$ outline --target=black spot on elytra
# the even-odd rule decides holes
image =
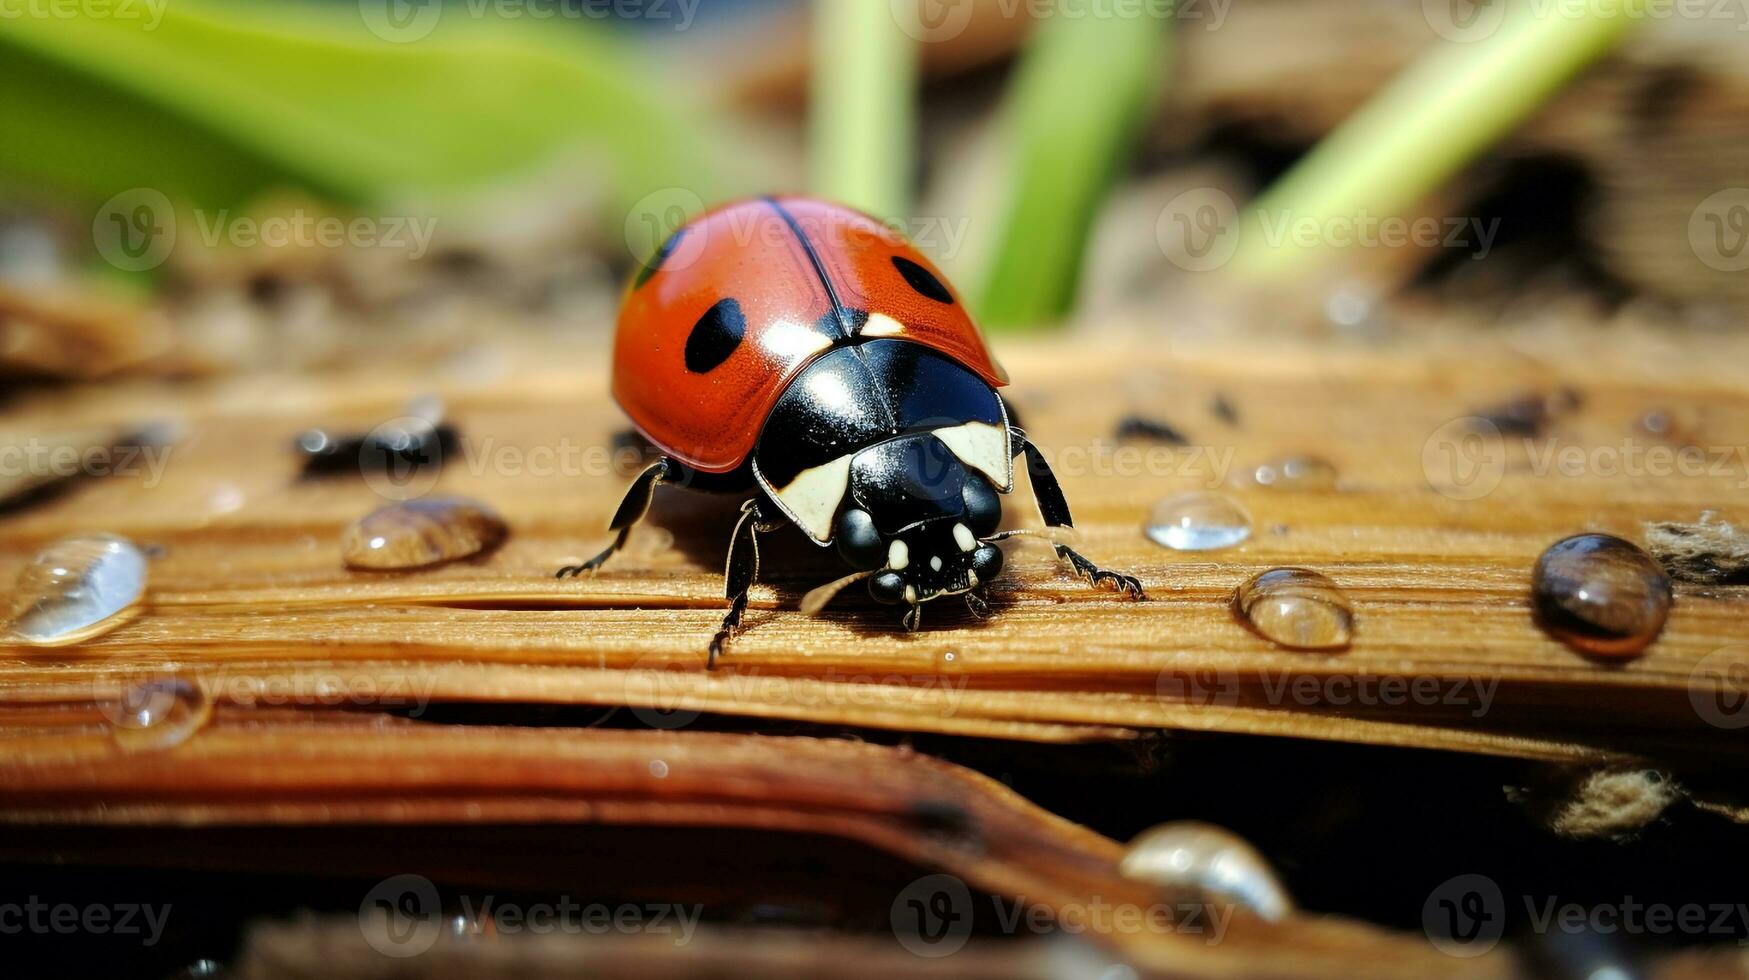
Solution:
[[[686,369],[695,373],[705,373],[722,364],[733,352],[744,336],[746,327],[745,318],[736,299],[728,298],[717,302],[695,323],[686,342],[684,356]]]
[[[678,247],[688,229],[682,227],[669,236],[647,262],[640,269],[634,281],[633,289],[639,289],[654,276]]]
[[[953,296],[944,284],[924,267],[903,257],[895,256],[892,260],[893,265],[916,292],[930,299],[946,304],[953,304]]]

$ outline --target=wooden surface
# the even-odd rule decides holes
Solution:
[[[1599,529],[1639,540],[1641,521],[1749,520],[1742,457],[1720,457],[1700,476],[1538,475],[1539,459],[1568,446],[1593,454],[1654,442],[1631,426],[1641,411],[1662,406],[1699,420],[1693,439],[1709,450],[1749,444],[1749,357],[1715,337],[1711,348],[1617,331],[1580,362],[1472,339],[1400,349],[1288,344],[1141,343],[1125,332],[1086,344],[1012,343],[999,347],[1017,382],[1007,392],[1033,436],[1053,453],[1089,556],[1140,575],[1151,597],[1133,603],[1070,579],[1037,544],[1013,549],[987,622],[929,605],[921,632],[905,633],[890,611],[850,597],[815,618],[794,611],[800,592],[838,573],[830,559],[790,533],[770,537],[747,623],[718,672],[704,671],[705,644],[721,615],[720,568],[734,502],[666,490],[629,549],[593,579],[554,581],[553,569],[596,550],[626,480],[606,460],[618,417],[602,391],[599,350],[511,351],[417,374],[375,364],[348,376],[63,390],[14,400],[3,427],[29,433],[170,415],[186,429],[154,487],[127,475],[87,481],[0,522],[0,577],[9,580],[37,546],[66,533],[108,530],[157,546],[145,614],[113,633],[69,650],[6,649],[0,682],[11,700],[91,697],[144,672],[195,674],[222,702],[371,700],[375,691],[415,700],[543,701],[646,706],[1043,740],[1109,738],[1157,727],[1279,734],[1548,758],[1738,752],[1732,733],[1704,723],[1689,703],[1702,659],[1749,638],[1749,606],[1740,587],[1681,586],[1666,630],[1645,656],[1623,665],[1585,659],[1535,628],[1526,600],[1531,566],[1541,549],[1566,534]],[[366,429],[424,390],[443,394],[465,443],[434,489],[482,499],[506,516],[511,539],[484,559],[409,574],[348,571],[337,553],[342,528],[385,500],[361,480],[300,481],[290,438],[312,423]],[[1504,478],[1489,496],[1461,501],[1431,488],[1423,451],[1444,425],[1516,395],[1572,386],[1584,402],[1530,442],[1506,436]],[[1305,565],[1330,575],[1352,599],[1358,624],[1352,649],[1332,655],[1282,651],[1235,623],[1228,604],[1236,585],[1276,565]],[[1252,538],[1226,551],[1180,554],[1142,536],[1149,507],[1168,494],[1220,485],[1255,516]],[[1340,467],[1339,489],[1300,492],[1245,485],[1252,467],[1287,452],[1320,454]],[[1347,678],[1423,678],[1450,693],[1431,704],[1369,704]],[[1167,419],[1190,436],[1189,448],[1116,443],[1110,432],[1131,411]],[[1024,488],[1008,499],[1010,526],[1037,526]],[[1218,392],[1238,409],[1238,426],[1218,421],[1207,407]]]
[[[20,394],[7,403],[2,428],[17,438],[174,419],[182,433],[160,475],[85,479],[0,517],[0,578],[10,580],[38,547],[68,533],[124,533],[154,553],[146,605],[116,631],[74,647],[0,651],[0,817],[19,828],[3,856],[28,861],[49,840],[60,858],[99,863],[143,852],[124,838],[55,838],[94,823],[124,834],[220,825],[574,823],[761,828],[845,838],[1043,907],[1136,891],[1113,871],[1122,846],[1040,809],[988,778],[907,751],[837,740],[712,733],[727,716],[1037,741],[1126,740],[1153,729],[1265,734],[1564,761],[1627,761],[1719,775],[1741,765],[1741,739],[1695,710],[1748,655],[1749,599],[1742,584],[1678,585],[1669,624],[1644,657],[1622,664],[1588,660],[1538,630],[1527,607],[1530,568],[1543,547],[1572,532],[1603,529],[1639,541],[1642,521],[1749,520],[1741,455],[1689,476],[1538,473],[1549,451],[1650,445],[1633,423],[1648,408],[1675,411],[1698,446],[1730,450],[1749,441],[1749,350],[1725,337],[1668,337],[1619,327],[1519,332],[1510,344],[1458,327],[1420,333],[1417,342],[1152,340],[1139,325],[1105,334],[998,344],[1016,383],[1007,393],[1033,437],[1052,453],[1091,557],[1142,576],[1150,599],[1134,603],[1070,579],[1037,544],[1014,548],[985,622],[929,607],[921,632],[905,633],[891,610],[850,599],[817,618],[794,611],[801,593],[838,570],[796,534],[771,538],[745,630],[716,672],[704,670],[705,645],[722,613],[720,569],[735,502],[666,491],[627,551],[592,579],[555,581],[553,570],[597,550],[625,482],[607,455],[620,420],[603,392],[600,349],[583,345],[479,351],[431,370],[380,363],[320,376],[125,383]],[[386,501],[362,479],[303,480],[289,442],[302,428],[367,429],[424,391],[442,394],[464,443],[432,490],[486,501],[509,523],[509,541],[479,559],[404,574],[346,570],[338,547],[345,525]],[[1214,952],[1169,935],[1094,937],[1127,962],[1187,976],[1516,974],[1522,967],[1506,946],[1479,961],[1447,958],[1417,937],[1308,914],[1274,928],[1248,924]],[[1279,649],[1233,620],[1232,591],[1257,571],[1287,564],[1318,569],[1352,600],[1358,627],[1350,650],[1320,655]],[[1529,442],[1506,436],[1497,488],[1469,501],[1437,491],[1427,444],[1471,413],[1522,395],[1566,389],[1581,401]],[[130,683],[172,675],[198,683],[218,704],[212,725],[167,752],[123,753],[105,735],[102,707]],[[1176,492],[1220,487],[1254,515],[1253,536],[1226,551],[1180,554],[1151,543],[1141,531],[1152,504]],[[1259,463],[1296,452],[1328,458],[1342,474],[1335,489],[1270,490],[1245,479]],[[498,727],[547,703],[630,708],[629,731]],[[1186,448],[1116,442],[1112,428],[1132,412],[1169,422],[1190,438]],[[432,725],[419,720],[430,702],[506,702],[492,725]],[[1426,704],[1375,699],[1364,685],[1391,677],[1434,687]],[[275,852],[258,844],[236,852],[197,850],[217,864],[259,868]],[[302,940],[268,933],[252,954],[273,961]],[[1010,499],[1009,526],[1037,526],[1024,487]],[[1217,394],[1237,410],[1234,422],[1211,411]],[[946,839],[930,823],[955,813]]]

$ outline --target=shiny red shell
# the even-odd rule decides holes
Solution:
[[[753,450],[767,416],[788,385],[811,360],[840,342],[839,324],[849,322],[860,336],[900,337],[948,355],[997,388],[1007,383],[956,293],[924,255],[888,225],[851,209],[806,197],[744,200],[709,212],[682,228],[631,284],[621,307],[613,350],[612,393],[639,430],[663,452],[703,472],[729,472],[742,464]],[[721,329],[716,334],[719,361],[702,371],[688,365],[687,347],[697,325],[724,300],[733,300],[743,325],[738,340],[725,341]]]

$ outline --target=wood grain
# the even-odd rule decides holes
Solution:
[[[1053,459],[1077,514],[1084,553],[1142,576],[1151,599],[1134,603],[1071,580],[1038,545],[1015,548],[988,622],[930,605],[923,630],[908,634],[872,603],[848,599],[817,618],[793,611],[801,592],[836,573],[832,560],[790,533],[771,537],[748,623],[719,672],[704,672],[704,644],[721,614],[720,567],[735,502],[666,490],[629,549],[593,579],[554,581],[552,570],[598,549],[625,478],[612,466],[611,433],[622,423],[601,391],[599,349],[521,350],[494,379],[372,369],[341,377],[241,379],[177,388],[144,385],[45,393],[15,402],[4,423],[14,433],[174,416],[186,429],[159,474],[83,480],[56,499],[0,521],[0,577],[10,578],[38,546],[63,534],[105,529],[158,546],[145,614],[111,634],[66,651],[7,647],[0,683],[14,701],[89,696],[141,671],[193,674],[233,702],[303,688],[368,702],[374,692],[399,690],[418,699],[663,704],[713,712],[1051,740],[1112,737],[1157,727],[1295,735],[1548,758],[1677,753],[1738,754],[1738,740],[1701,718],[1689,698],[1718,686],[1710,667],[1749,636],[1742,588],[1681,586],[1666,630],[1644,657],[1620,666],[1588,661],[1535,628],[1527,604],[1529,570],[1542,547],[1572,532],[1600,529],[1638,540],[1643,521],[1744,520],[1749,404],[1739,341],[1694,359],[1680,343],[1648,336],[1616,336],[1583,362],[1562,362],[1527,342],[1385,350],[1356,346],[1149,344],[1122,333],[1093,345],[1029,343],[1001,347],[1017,379],[1010,400]],[[511,539],[484,559],[404,574],[346,570],[338,553],[342,528],[384,501],[364,480],[302,481],[288,440],[308,424],[368,428],[422,390],[443,393],[465,444],[432,489],[481,499],[506,516]],[[1236,624],[1229,607],[1233,588],[1258,571],[1292,563],[1324,571],[1350,595],[1358,622],[1353,648],[1331,655],[1283,651]],[[1455,499],[1432,488],[1423,454],[1457,419],[1519,394],[1573,386],[1584,403],[1536,437],[1505,436],[1498,488],[1476,500]],[[1150,506],[1173,493],[1218,487],[1255,516],[1253,537],[1226,552],[1172,553],[1141,534]],[[1686,475],[1627,460],[1657,444],[1632,426],[1651,407],[1693,415],[1705,465]],[[1315,453],[1340,467],[1339,489],[1301,492],[1248,485],[1250,468],[1284,453]],[[1133,411],[1165,418],[1191,436],[1188,448],[1116,442],[1110,433],[1118,417]],[[1207,406],[1217,391],[1239,409],[1237,428],[1215,419]],[[1010,525],[1037,525],[1023,490],[1011,498]],[[1392,692],[1365,687],[1387,677],[1423,685]]]

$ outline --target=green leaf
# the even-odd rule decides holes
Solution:
[[[1124,169],[1137,136],[1158,93],[1167,55],[1171,14],[1145,5],[1128,15],[1053,15],[1041,21],[1022,59],[1003,108],[1001,141],[1011,170],[1000,195],[999,238],[981,282],[972,287],[983,323],[994,328],[1039,325],[1059,318],[1072,309],[1091,226],[1106,195]]]
[[[266,187],[292,182],[353,205],[411,196],[440,201],[568,159],[589,159],[627,203],[659,188],[682,188],[706,202],[753,189],[758,163],[739,148],[724,126],[677,101],[671,88],[623,51],[616,35],[590,26],[476,17],[461,3],[443,8],[431,33],[401,44],[372,33],[359,6],[258,5],[245,8],[195,0],[159,5],[160,21],[97,14],[129,6],[93,0],[74,18],[29,15],[0,21],[0,180],[94,199],[138,186],[155,188],[199,206],[227,207]]]

